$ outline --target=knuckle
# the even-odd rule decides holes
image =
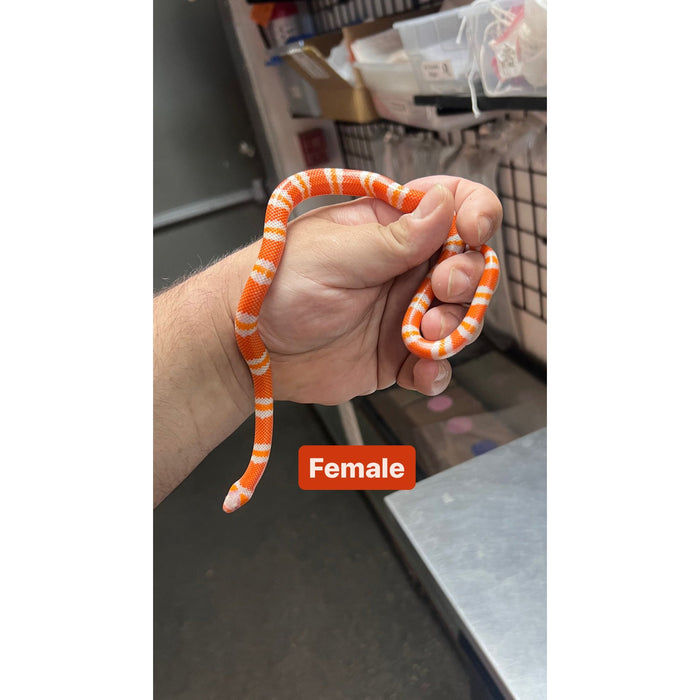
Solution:
[[[384,227],[386,235],[384,237],[389,245],[393,247],[404,248],[409,240],[408,229],[404,217],[401,217],[396,220],[391,222]]]

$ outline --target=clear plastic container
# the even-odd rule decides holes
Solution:
[[[546,0],[475,0],[469,18],[470,43],[473,47],[482,87],[486,95],[493,97],[513,95],[540,97],[546,96],[547,78],[547,34],[546,29],[547,17]]]
[[[412,63],[421,94],[454,94],[470,92],[469,76],[474,66],[474,58],[469,46],[469,33],[463,25],[472,10],[470,5],[413,19],[394,23],[394,28],[399,32],[403,46]]]
[[[411,95],[418,94],[419,88],[411,64],[402,44],[399,32],[393,28],[380,33],[354,41],[349,48],[355,60],[354,64],[361,74],[365,85],[370,91],[393,92],[405,93]]]
[[[422,92],[416,73],[403,44],[399,30],[394,28],[353,42],[350,48],[355,60],[355,65],[361,75],[365,85],[370,91],[375,108],[380,116],[391,121],[428,130],[451,130],[457,128],[465,128],[474,123],[474,116],[470,113],[454,115],[440,116],[433,105],[414,105],[414,96]]]
[[[384,31],[355,40],[350,45],[350,50],[355,61],[363,63],[382,63],[391,64],[408,62],[408,58],[403,46],[398,30],[391,28]]]
[[[419,94],[419,88],[412,67],[410,63],[390,65],[384,64],[367,64],[355,63],[361,74],[365,85],[371,92],[398,92],[411,96]]]
[[[413,94],[394,92],[385,92],[371,91],[372,99],[376,110],[383,118],[406,125],[428,130],[441,131],[449,131],[468,128],[482,121],[486,117],[476,117],[473,113],[469,112],[447,115],[439,115],[435,106],[429,105],[414,105]]]

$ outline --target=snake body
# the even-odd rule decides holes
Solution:
[[[374,196],[405,213],[414,212],[425,193],[402,186],[384,176],[371,172],[331,168],[302,171],[287,178],[272,192],[266,211],[264,230],[258,257],[244,287],[235,315],[235,330],[238,347],[250,370],[253,382],[255,401],[255,436],[250,462],[243,476],[232,485],[223,503],[223,511],[230,513],[249,501],[266,467],[271,451],[273,424],[273,390],[269,354],[258,332],[258,320],[262,305],[282,258],[286,239],[288,219],[293,208],[306,199],[322,195]],[[470,306],[460,325],[448,337],[435,341],[427,341],[420,333],[421,320],[434,298],[431,283],[432,268],[418,288],[404,316],[401,332],[405,345],[411,353],[423,358],[440,359],[450,357],[475,340],[481,328],[486,310],[497,285],[499,274],[499,264],[495,251],[483,244],[479,249],[485,259],[485,268]],[[449,257],[463,252],[466,248],[457,231],[454,218],[436,265]]]

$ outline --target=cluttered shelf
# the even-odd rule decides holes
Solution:
[[[336,121],[370,123],[381,118],[423,129],[450,130],[478,123],[483,112],[511,110],[546,110],[546,8],[537,0],[477,0],[469,5],[447,0],[438,7],[427,3],[375,3],[380,12],[368,12],[366,4],[333,2],[320,4],[275,3],[266,5],[267,13],[252,12],[268,46],[269,63],[278,66],[292,116],[318,117]],[[334,19],[331,23],[320,21],[329,11]]]

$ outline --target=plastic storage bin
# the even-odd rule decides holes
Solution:
[[[383,64],[363,64],[357,63],[356,65],[362,76],[365,86],[372,92],[398,92],[412,96],[420,93],[412,67],[410,63],[387,66]]]
[[[350,49],[355,61],[361,63],[384,64],[392,64],[408,62],[408,58],[403,46],[399,32],[394,27],[374,34],[353,40],[350,44]]]
[[[354,41],[349,48],[355,60],[355,66],[361,74],[364,84],[370,91],[379,92],[395,92],[413,96],[419,92],[419,87],[410,61],[403,47],[399,32],[393,28],[378,34]]]
[[[546,97],[547,69],[546,23],[547,19],[546,0],[477,0],[471,7],[469,21],[470,43],[474,49],[476,61],[482,86],[485,94],[493,97],[511,95]]]
[[[427,16],[395,23],[394,28],[399,32],[403,46],[411,61],[421,94],[456,94],[469,92],[469,75],[474,67],[474,57],[469,45],[470,34],[462,26],[471,12],[471,6],[465,6]]]
[[[370,91],[370,93],[376,110],[382,118],[417,128],[438,131],[449,131],[468,128],[487,118],[483,116],[478,117],[470,112],[466,112],[447,115],[439,115],[435,106],[414,104],[413,95],[403,93]]]
[[[414,105],[414,96],[421,93],[414,67],[404,49],[399,31],[394,28],[381,33],[357,40],[351,44],[351,51],[355,59],[355,66],[362,76],[364,84],[370,91],[375,108],[380,116],[391,121],[419,128],[439,131],[466,128],[475,123],[475,116],[470,113],[440,116],[434,106]]]

